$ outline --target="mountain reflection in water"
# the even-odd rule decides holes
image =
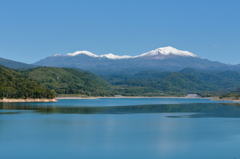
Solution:
[[[146,105],[124,106],[98,106],[90,107],[78,106],[71,107],[73,106],[65,106],[43,105],[37,105],[26,103],[0,103],[0,115],[6,114],[27,113],[31,112],[49,114],[49,113],[70,114],[125,114],[148,113],[192,113],[188,115],[184,114],[179,116],[167,116],[173,118],[179,118],[186,117],[190,118],[213,117],[239,118],[240,118],[240,104],[236,103],[229,103],[231,104],[223,103],[205,103],[183,104],[162,104]]]

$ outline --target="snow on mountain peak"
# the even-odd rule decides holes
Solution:
[[[97,55],[92,53],[88,51],[77,51],[73,53],[69,53],[65,55],[68,56],[76,56],[82,54],[84,54],[92,57],[101,58],[106,57],[104,58],[113,59],[122,59],[133,58],[130,56],[125,55],[121,56],[115,55],[111,53],[102,55]]]
[[[62,56],[59,54],[56,54],[52,55],[53,57],[56,56]]]
[[[109,59],[123,59],[132,58],[132,56],[125,55],[121,56],[115,55],[111,53],[108,54],[100,55],[100,57],[105,57]]]
[[[65,55],[68,56],[74,56],[78,55],[83,54],[93,57],[98,57],[98,55],[96,55],[88,51],[77,51],[73,53],[69,53]]]
[[[196,57],[198,56],[190,52],[186,51],[179,50],[170,46],[169,46],[167,47],[158,48],[149,52],[142,54],[138,56],[135,57],[139,57],[148,56],[163,55],[170,55],[185,56]]]

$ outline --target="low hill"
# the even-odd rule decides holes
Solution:
[[[26,75],[32,78],[40,83],[47,88],[55,90],[57,94],[79,94],[91,96],[107,96],[111,95],[111,91],[109,91],[110,84],[90,72],[86,71],[84,71],[68,68],[46,67],[40,67],[27,70],[25,70],[21,71]]]
[[[25,75],[14,71],[10,69],[6,69],[5,67],[1,66],[0,67],[0,98],[54,98],[55,96],[55,92],[47,88],[42,86],[38,83],[29,77]]]
[[[0,57],[0,65],[2,65],[9,68],[18,69],[27,69],[36,67],[36,65],[27,64],[20,62],[15,61],[6,59]]]

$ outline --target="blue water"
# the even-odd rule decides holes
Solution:
[[[108,99],[86,100],[61,100],[57,103],[6,103],[0,104],[0,158],[6,159],[25,158],[32,158],[41,159],[45,158],[74,159],[84,158],[89,159],[118,159],[129,158],[144,159],[148,158],[155,159],[201,159],[205,158],[218,159],[240,159],[240,154],[239,150],[240,144],[240,106],[232,103],[230,104],[207,100],[197,99],[165,99],[152,98],[148,99]]]
[[[191,98],[100,98],[98,99],[59,99],[57,103],[41,103],[38,105],[44,105],[63,106],[69,105],[74,106],[126,106],[137,105],[156,104],[172,104],[191,103],[219,103],[219,101],[212,101],[211,99]],[[223,103],[228,103],[232,101],[230,101],[220,101]],[[36,103],[33,104],[36,105]]]

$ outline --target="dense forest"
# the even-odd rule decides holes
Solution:
[[[23,74],[19,73],[18,73],[10,69],[8,69],[2,66],[0,66],[0,98],[24,98],[22,99],[29,98],[54,98],[55,96],[55,92],[41,85],[37,82],[31,78]]]
[[[233,71],[218,71],[212,72],[204,70],[198,70],[190,68],[186,68],[178,72],[170,72],[147,70],[149,71],[143,71],[136,73],[130,74],[132,73],[127,72],[120,74],[116,74],[104,76],[100,76],[105,80],[115,86],[115,88],[120,94],[125,95],[174,95],[181,96],[186,95],[190,93],[196,93],[202,96],[218,96],[234,90],[240,86],[240,73]]]
[[[113,92],[110,89],[110,84],[90,72],[81,70],[79,69],[65,68],[51,67],[37,67],[39,68],[34,68],[27,70],[20,70],[20,72],[30,77],[41,84],[41,85],[50,89],[54,89],[57,94],[78,94],[88,96],[113,96]]]

